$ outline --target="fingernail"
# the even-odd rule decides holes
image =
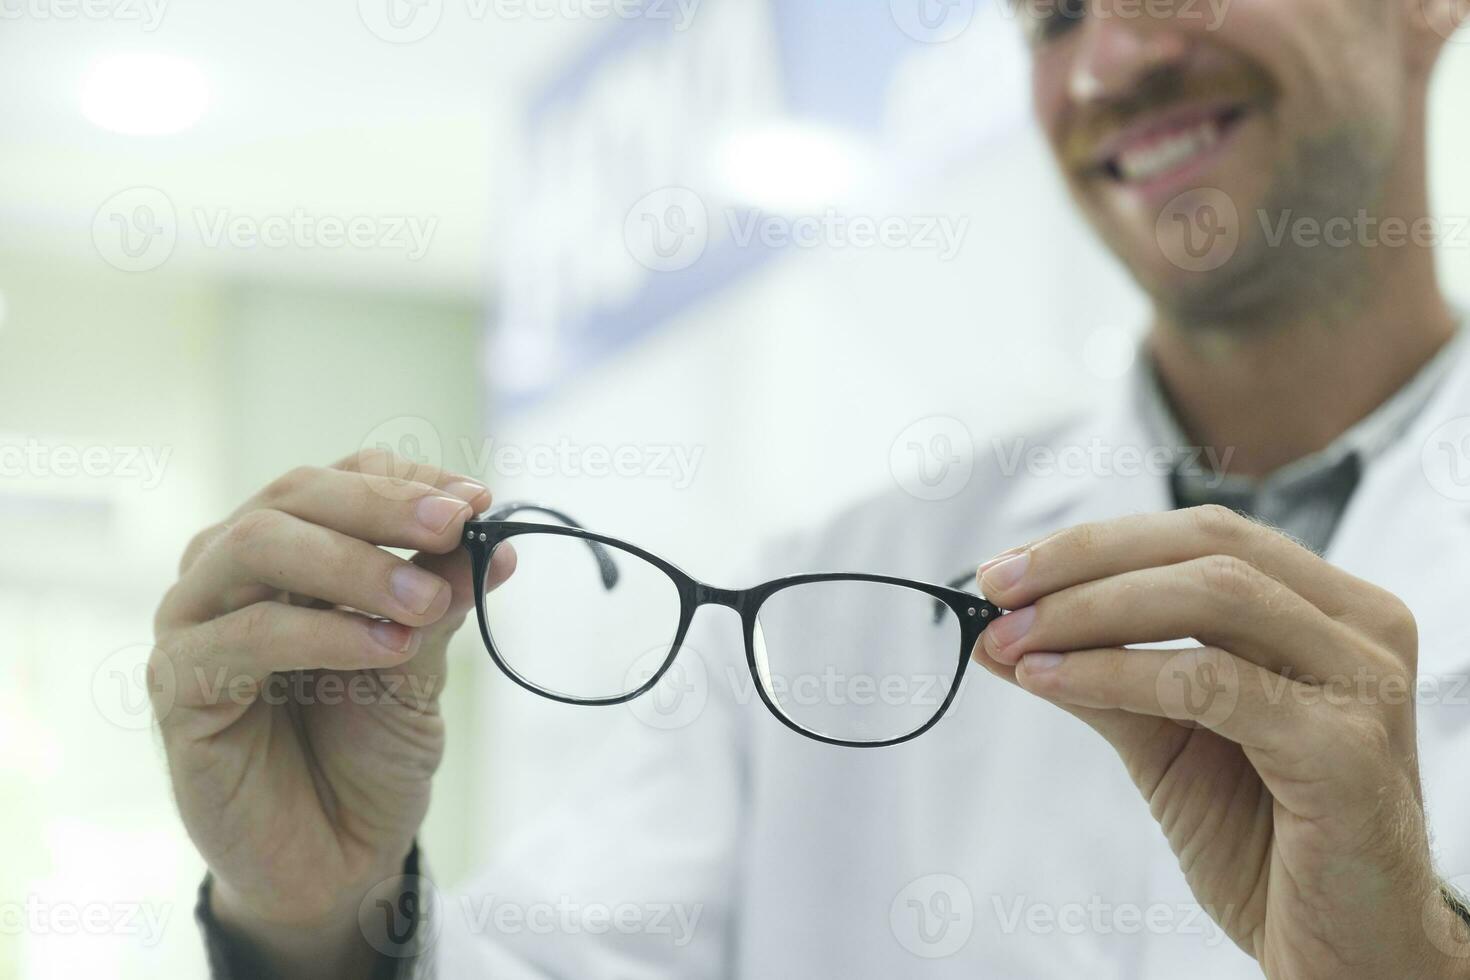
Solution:
[[[989,640],[991,652],[996,655],[1025,637],[1031,628],[1036,618],[1036,610],[1033,605],[1006,614],[993,622],[987,627],[984,634]]]
[[[391,577],[391,588],[395,597],[405,609],[416,614],[423,614],[430,608],[443,588],[445,583],[436,576],[413,565],[402,565],[393,571]]]
[[[1021,665],[1027,673],[1035,673],[1049,671],[1060,665],[1063,659],[1063,654],[1046,652],[1048,653],[1031,653],[1022,658]]]
[[[1024,551],[999,561],[983,572],[980,581],[981,589],[987,596],[1001,592],[1014,586],[1019,582],[1029,565],[1030,552]]]
[[[489,494],[488,488],[475,481],[463,479],[451,482],[444,487],[445,492],[449,493],[467,502],[471,502],[480,496]]]
[[[981,563],[977,569],[977,576],[982,574],[992,567],[1006,559],[1020,553],[1022,549],[1014,548],[1003,552]]]
[[[376,643],[396,653],[405,653],[415,643],[418,637],[418,630],[389,621],[375,621],[370,626],[370,631]]]
[[[429,495],[420,499],[416,506],[416,517],[419,523],[434,534],[442,533],[455,519],[462,515],[468,515],[470,508],[466,500],[455,497]]]

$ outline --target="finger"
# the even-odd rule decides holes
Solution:
[[[979,580],[985,596],[1005,608],[1021,608],[1046,595],[1077,584],[1143,568],[1175,564],[1211,555],[1228,555],[1250,563],[1332,617],[1367,623],[1374,619],[1383,600],[1383,591],[1334,567],[1286,536],[1221,507],[1207,506],[1163,513],[1140,515],[1072,527],[1041,540],[997,563],[988,565]]]
[[[1087,724],[1121,752],[1127,751],[1130,747],[1157,739],[1158,720],[1115,709],[1091,708],[1081,705],[1055,702],[1056,706]],[[982,637],[972,652],[972,658],[993,675],[1014,686],[1021,687],[1017,677],[1017,666],[1000,662],[994,659],[985,648]]]
[[[422,631],[343,610],[314,610],[266,600],[171,635],[165,647],[175,677],[175,703],[188,707],[210,707],[225,699],[249,701],[238,689],[242,680],[259,681],[275,672],[316,669],[355,670],[396,667],[413,658],[422,640]]]
[[[391,483],[395,481],[403,483],[426,484],[447,490],[471,502],[479,513],[489,507],[489,491],[482,483],[467,476],[426,463],[413,461],[397,454],[378,449],[369,449],[354,453],[332,464],[332,469],[367,476],[374,476],[386,481],[389,485],[379,485],[381,491],[391,492]]]
[[[412,562],[448,582],[453,596],[446,612],[435,622],[421,629],[423,640],[417,654],[401,665],[378,670],[380,680],[397,692],[394,697],[401,703],[415,710],[423,710],[436,698],[446,682],[448,640],[462,626],[475,601],[470,558],[467,550],[448,555],[419,554]],[[482,586],[488,593],[503,582],[514,571],[515,555],[509,547],[503,545],[496,549]]]
[[[170,598],[175,614],[186,620],[200,621],[251,605],[285,591],[356,609],[410,626],[423,626],[437,621],[448,608],[451,596],[447,581],[373,545],[276,510],[257,510],[244,515],[180,580]]]
[[[1324,677],[1345,667],[1344,652],[1360,650],[1364,642],[1352,629],[1334,620],[1281,583],[1238,558],[1216,555],[1172,565],[1131,571],[1075,585],[1043,596],[1035,604],[1008,613],[989,625],[981,637],[989,653],[999,662],[1013,666],[1030,651],[1063,651],[1159,642],[1188,638],[1224,649],[1273,671]]]
[[[1015,668],[1016,683],[1033,694],[1053,702],[1093,710],[1113,709],[1199,725],[1243,746],[1270,751],[1302,746],[1320,722],[1319,702],[1310,697],[1296,681],[1277,675],[1214,646],[1179,650],[1104,648],[1065,653],[1031,652]]]
[[[191,541],[180,562],[180,573],[187,571],[205,550],[225,534],[234,521],[255,510],[277,510],[374,544],[447,554],[457,548],[464,523],[490,503],[490,492],[475,482],[456,480],[444,487],[322,467],[298,467],[272,482],[235,511],[231,518],[202,532]]]
[[[447,555],[419,554],[412,559],[414,564],[434,574],[449,584],[452,596],[446,618],[473,608],[475,601],[475,584],[472,580],[472,565],[468,551],[462,550]],[[486,593],[491,592],[510,577],[516,565],[516,555],[510,542],[503,542],[493,551],[484,582],[480,584]]]
[[[255,498],[253,508],[274,508],[375,544],[440,553],[450,552],[458,546],[464,523],[490,502],[490,492],[479,485],[457,480],[443,486],[328,468],[304,467],[274,482]]]

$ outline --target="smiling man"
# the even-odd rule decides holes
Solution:
[[[895,495],[864,504],[771,557],[771,574],[836,567],[933,580],[989,551],[977,587],[1003,610],[972,651],[980,666],[940,724],[917,739],[885,749],[836,748],[792,733],[753,699],[733,622],[694,636],[677,662],[694,700],[668,718],[622,713],[623,730],[566,770],[567,797],[459,896],[444,897],[426,879],[415,844],[444,737],[435,707],[446,645],[480,590],[535,576],[498,551],[484,583],[473,582],[461,535],[490,493],[454,474],[410,474],[380,455],[292,471],[195,539],[159,612],[156,668],[180,680],[161,721],[180,811],[211,872],[199,906],[216,976],[444,975],[459,978],[1087,977],[1470,978],[1470,915],[1450,885],[1470,868],[1470,712],[1463,700],[1470,655],[1463,586],[1470,574],[1469,492],[1455,464],[1470,424],[1470,362],[1436,278],[1432,236],[1389,242],[1390,228],[1427,228],[1425,103],[1432,69],[1465,8],[1455,0],[1236,0],[1212,19],[1193,4],[1022,0],[1017,10],[1032,43],[1035,111],[1078,204],[1154,303],[1143,366],[1119,403],[1031,442],[1061,453],[1081,445],[1177,459],[1168,473],[1010,474],[996,464],[943,503]],[[275,672],[347,673],[392,692],[364,704],[222,699],[186,680],[223,663],[260,686]],[[912,632],[852,602],[809,645],[813,667],[903,663]],[[857,685],[804,685],[814,717],[841,720],[887,691],[910,716],[926,690],[898,667]],[[1229,473],[1204,472],[1198,460],[1229,460]],[[378,546],[419,549],[411,563]]]

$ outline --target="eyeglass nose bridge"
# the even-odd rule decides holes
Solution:
[[[719,588],[700,583],[694,585],[694,608],[709,605],[717,605],[731,609],[743,617],[749,602],[749,593],[745,591]]]

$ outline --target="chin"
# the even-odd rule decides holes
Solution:
[[[1267,249],[1242,247],[1225,265],[1207,272],[1186,272],[1153,260],[1148,271],[1134,268],[1134,278],[1149,297],[1158,314],[1173,325],[1186,329],[1244,331],[1279,322],[1282,314],[1307,302],[1311,290],[1304,287],[1295,264],[1270,255]]]

